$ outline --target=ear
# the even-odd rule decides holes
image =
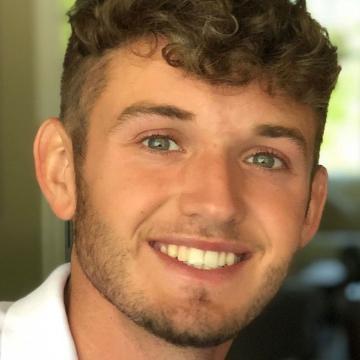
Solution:
[[[327,170],[323,166],[319,165],[316,170],[312,180],[309,203],[305,218],[302,235],[301,247],[305,246],[313,237],[317,231],[322,217],[323,211],[327,197],[328,183],[328,177]]]
[[[76,197],[75,176],[73,160],[73,153],[71,140],[60,121],[54,117],[44,122],[39,129],[34,142],[33,152],[35,164],[36,176],[41,189],[54,213],[62,220],[69,220],[73,217],[76,206]]]

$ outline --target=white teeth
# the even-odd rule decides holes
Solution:
[[[235,264],[236,260],[236,258],[235,254],[231,253],[227,253],[226,256],[226,265],[230,265],[228,266]]]
[[[180,246],[179,248],[178,255],[178,260],[185,262],[188,258],[188,248],[184,246]]]
[[[193,265],[189,264],[187,265],[192,266],[198,269],[204,269],[203,265],[199,264],[195,264]]]
[[[159,244],[157,247],[161,252],[173,258],[177,258],[179,261],[183,262],[192,267],[205,270],[209,270],[219,268],[221,267],[234,265],[240,261],[245,259],[245,256],[237,256],[233,253],[219,252],[207,250],[207,251],[195,248],[183,246],[179,246],[172,244],[167,245],[165,244]]]
[[[167,254],[171,257],[176,258],[178,255],[178,246],[174,245],[175,244],[172,244],[168,245],[168,247]]]
[[[205,266],[209,268],[213,268],[213,269],[218,267],[218,257],[219,253],[214,251],[206,251],[205,254],[204,258],[204,262]]]
[[[224,266],[226,263],[226,254],[225,252],[221,252],[219,255],[218,260],[218,265],[220,266]]]
[[[196,248],[189,248],[187,261],[185,262],[189,265],[198,266],[202,266],[204,262],[204,251]]]

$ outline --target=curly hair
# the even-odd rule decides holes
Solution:
[[[330,95],[335,86],[340,69],[337,58],[337,49],[331,44],[327,31],[316,22],[307,11],[305,0],[292,1],[288,0],[78,0],[68,14],[72,32],[65,57],[61,90],[61,118],[69,130],[73,140],[75,154],[82,155],[86,140],[87,118],[93,104],[106,85],[106,70],[111,51],[132,42],[147,37],[164,38],[168,41],[162,49],[163,58],[171,66],[181,68],[206,82],[234,86],[243,86],[256,79],[265,79],[269,94],[282,93],[297,102],[311,106],[318,120],[318,127],[315,142],[315,162],[317,162],[325,124]]]

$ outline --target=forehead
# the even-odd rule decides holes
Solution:
[[[257,80],[248,85],[239,87],[221,86],[215,86],[195,77],[179,68],[175,68],[167,64],[161,54],[160,47],[149,56],[150,47],[145,43],[141,43],[113,51],[107,69],[107,85],[95,106],[98,111],[104,110],[108,113],[101,118],[106,121],[114,121],[122,110],[130,105],[137,103],[170,104],[195,114],[195,119],[208,119],[207,127],[215,123],[211,119],[216,119],[216,124],[222,127],[232,125],[236,126],[259,121],[268,122],[277,122],[281,125],[290,126],[296,126],[305,136],[312,147],[316,127],[314,114],[310,107],[298,103],[285,96],[273,96],[267,93]]]

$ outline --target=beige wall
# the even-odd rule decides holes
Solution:
[[[39,123],[43,116],[56,114],[58,105],[58,82],[60,61],[57,39],[59,29],[56,22],[61,21],[55,5],[55,0],[0,0],[0,300],[12,299],[25,294],[38,285],[51,269],[63,260],[63,236],[62,225],[53,218],[43,201],[34,177],[32,158],[32,142]]]
[[[39,193],[33,174],[31,148],[35,127],[35,122],[34,63],[34,48],[33,19],[29,14],[31,10],[31,2],[18,0],[1,0],[0,5],[0,155],[0,237],[1,244],[0,251],[0,294],[2,298],[7,298],[25,293],[40,280],[41,268],[39,239],[40,235],[40,206]]]

